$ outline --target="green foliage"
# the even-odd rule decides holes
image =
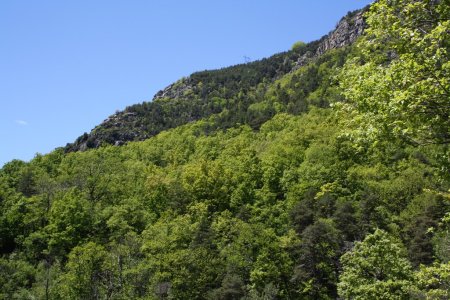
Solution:
[[[446,212],[442,219],[438,224],[435,236],[433,238],[434,249],[436,255],[441,261],[446,262],[450,262],[450,246],[449,248],[450,242],[450,214],[447,209]],[[447,194],[447,202],[449,198]],[[430,232],[433,228],[430,228]]]
[[[433,246],[441,247],[439,243],[444,241],[445,231],[439,224],[439,220],[444,216],[445,212],[449,210],[447,201],[440,195],[429,192],[415,197],[408,207],[404,210],[400,216],[404,239],[407,246],[410,259],[415,266],[422,264],[430,265],[435,259],[435,255],[440,256],[440,253],[445,254],[441,251],[435,251]]]
[[[442,264],[438,264],[436,263],[429,267],[421,266],[420,270],[417,273],[416,271],[414,280],[416,284],[416,286],[412,293],[413,296],[418,299],[422,298],[429,299],[448,299],[450,296],[450,263]]]
[[[67,152],[99,147],[103,144],[122,144],[129,141],[143,140],[166,130],[203,119],[208,119],[212,121],[202,130],[206,133],[219,129],[225,129],[233,127],[237,124],[247,124],[256,129],[278,112],[283,111],[298,114],[306,111],[310,103],[323,107],[333,98],[338,97],[330,86],[331,74],[326,69],[337,63],[342,66],[344,53],[339,51],[335,54],[328,54],[316,61],[309,55],[307,61],[312,65],[296,71],[297,61],[307,53],[315,53],[320,41],[314,41],[290,51],[280,53],[264,59],[217,70],[196,72],[170,86],[165,91],[160,91],[152,101],[130,106],[123,111],[112,116],[105,122],[93,129],[91,133],[82,135],[73,144],[69,144],[64,148]],[[277,99],[273,99],[268,90],[272,90],[274,81],[286,75],[301,72],[301,77],[295,75],[294,89],[283,89],[278,91]],[[311,97],[311,101],[306,100],[309,94],[316,91],[315,95]],[[322,73],[315,74],[320,65]]]
[[[89,299],[110,298],[114,291],[114,284],[113,275],[114,271],[108,263],[108,254],[103,247],[92,242],[89,242],[83,245],[75,247],[68,256],[68,261],[66,265],[67,272],[62,277],[59,283],[58,294],[61,299]]]
[[[337,297],[337,286],[340,269],[339,257],[352,242],[361,238],[378,226],[395,230],[402,237],[415,264],[432,262],[445,243],[446,228],[441,220],[447,207],[444,196],[433,196],[436,187],[446,184],[437,175],[439,165],[427,151],[411,148],[395,151],[388,147],[368,147],[358,159],[341,153],[346,141],[339,137],[348,122],[327,109],[313,108],[307,113],[297,116],[281,113],[264,123],[258,132],[245,126],[202,134],[209,121],[202,121],[167,131],[145,141],[118,147],[109,146],[85,152],[39,156],[29,163],[8,165],[1,173],[0,189],[1,205],[2,258],[10,264],[23,264],[16,276],[27,275],[16,284],[6,283],[8,295],[24,293],[40,298],[71,299],[106,297],[117,299],[171,298],[178,299],[252,299],[277,298],[283,299],[310,298],[328,299]],[[35,193],[28,196],[19,191],[18,179],[24,168],[35,174]],[[416,217],[424,220],[419,230],[414,230]],[[428,233],[428,224],[435,229],[435,233]],[[427,292],[430,287],[425,285],[420,291]]]
[[[365,36],[358,44],[358,52],[355,57],[347,62],[340,78],[344,94],[349,101],[349,105],[363,114],[366,123],[381,134],[393,134],[415,143],[448,143],[450,139],[449,108],[448,104],[450,84],[450,65],[448,58],[450,47],[450,19],[449,1],[382,0],[374,3],[366,17],[369,25]]]
[[[298,41],[294,43],[291,48],[292,51],[300,51],[304,48],[305,48],[307,44],[301,41]]]
[[[0,282],[0,299],[22,299],[30,297],[30,294],[28,290],[31,286],[34,279],[34,270],[33,266],[29,263],[13,256],[8,258],[6,257],[0,259],[0,269],[1,273]]]
[[[340,255],[340,248],[339,233],[334,227],[331,221],[324,220],[319,220],[315,223],[307,227],[303,232],[301,236],[300,257],[294,272],[294,279],[300,287],[299,295],[308,299],[331,299],[337,297],[336,287],[337,277],[337,271],[338,259]]]
[[[341,257],[341,261],[343,269],[338,286],[339,295],[346,299],[409,299],[410,281],[412,277],[412,269],[410,264],[406,258],[405,252],[401,245],[394,240],[390,235],[383,231],[378,229],[372,234],[367,236],[363,242],[357,242],[352,250],[346,253]]]
[[[89,148],[113,142],[149,138],[117,147],[104,145],[84,152],[66,153],[68,148],[37,156],[30,162],[12,161],[0,170],[0,299],[333,299],[340,297],[347,299],[444,299],[448,297],[449,225],[449,175],[448,147],[443,145],[448,123],[444,104],[445,94],[436,83],[446,84],[448,78],[445,54],[448,47],[447,21],[435,19],[448,14],[448,1],[398,1],[377,1],[368,16],[368,34],[355,46],[330,51],[300,67],[293,67],[298,59],[316,51],[317,43],[296,46],[294,50],[263,60],[214,71],[198,72],[176,83],[166,93],[176,93],[128,108],[120,117],[121,129],[101,125],[78,141]],[[417,51],[436,56],[411,58]],[[433,73],[439,79],[429,79]]]

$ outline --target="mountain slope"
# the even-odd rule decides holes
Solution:
[[[368,11],[366,33],[352,45],[328,50],[289,72],[252,87],[253,82],[236,86],[236,103],[229,99],[216,99],[208,103],[221,112],[161,132],[143,141],[129,142],[120,147],[107,145],[86,151],[65,152],[61,147],[46,155],[37,155],[31,162],[11,161],[0,170],[0,299],[241,299],[450,299],[450,146],[439,137],[450,129],[439,118],[448,113],[450,30],[449,0],[378,0]],[[192,99],[180,83],[160,93],[156,103],[185,103]],[[198,76],[210,86],[219,85],[210,78],[239,73],[233,68],[233,73],[200,72]],[[424,128],[429,133],[427,143],[411,142],[411,137],[420,142]],[[143,111],[126,111],[130,122]],[[416,58],[422,51],[435,54]],[[233,106],[242,107],[243,115]]]
[[[66,151],[75,151],[98,147],[103,144],[120,145],[128,141],[143,140],[164,130],[214,115],[227,110],[230,117],[225,123],[223,119],[220,126],[227,128],[237,123],[244,123],[257,127],[272,115],[267,116],[264,120],[254,117],[248,110],[250,105],[264,100],[261,96],[251,97],[247,94],[266,88],[268,84],[319,57],[330,50],[344,47],[351,44],[363,33],[364,23],[362,15],[364,10],[350,13],[339,22],[335,30],[318,40],[258,61],[234,66],[218,70],[197,72],[177,82],[158,92],[151,102],[133,105],[111,116],[93,129],[91,133],[82,135],[72,144],[66,145]]]

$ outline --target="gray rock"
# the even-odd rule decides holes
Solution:
[[[337,25],[335,29],[322,39],[316,51],[313,55],[311,53],[307,53],[300,57],[294,66],[293,71],[305,65],[312,59],[320,56],[326,52],[333,49],[340,48],[344,47],[351,44],[355,42],[358,37],[362,35],[366,26],[363,15],[365,10],[360,10],[352,15],[344,17]]]

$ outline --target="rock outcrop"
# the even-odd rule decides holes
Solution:
[[[363,15],[367,8],[349,13],[339,21],[335,29],[325,36],[320,39],[317,49],[314,53],[309,51],[300,57],[292,70],[295,70],[302,66],[306,65],[311,59],[318,57],[330,50],[344,47],[350,45],[355,42],[358,37],[362,35],[366,26]]]
[[[333,31],[326,36],[320,44],[316,52],[316,56],[320,56],[327,51],[338,48],[344,47],[353,43],[357,38],[363,34],[365,26],[363,15],[363,11],[358,11],[352,15],[348,15],[341,20]]]
[[[136,122],[136,113],[124,111],[120,111],[110,116],[92,130],[89,134],[85,133],[81,136],[72,144],[68,144],[65,148],[67,152],[76,151],[84,151],[90,148],[97,148],[104,144],[111,144],[116,146],[120,146],[129,141],[143,140],[149,137],[146,133],[146,131],[144,127]]]
[[[181,97],[188,92],[192,90],[193,87],[190,78],[184,78],[170,85],[156,93],[153,99],[153,101],[157,99],[164,98],[179,98]]]

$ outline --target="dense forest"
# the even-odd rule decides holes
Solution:
[[[60,148],[27,162],[13,160],[0,168],[0,299],[450,299],[450,0],[378,0],[365,12],[366,32],[354,43],[312,58],[305,64],[275,76],[265,61],[260,62],[261,69],[241,65],[228,69],[220,90],[199,83],[220,81],[224,71],[194,73],[203,106],[189,106],[207,108],[194,119],[173,114],[168,128],[160,128],[148,139],[117,146],[107,144],[84,151]],[[137,131],[149,124],[164,124],[164,113],[155,110],[144,124],[136,124]],[[305,54],[311,46],[298,42],[292,51]],[[186,100],[179,100],[179,113],[183,111]]]

